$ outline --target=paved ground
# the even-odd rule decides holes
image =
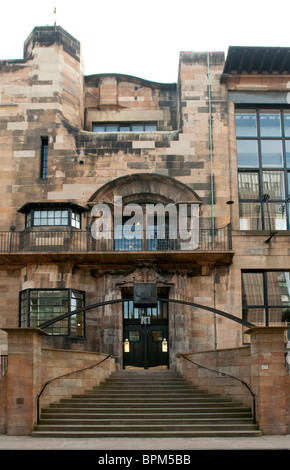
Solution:
[[[34,438],[27,436],[12,436],[0,435],[0,450],[98,450],[102,451],[107,450],[146,450],[166,450],[170,451],[183,450],[263,450],[290,450],[290,435],[282,436],[266,436],[250,438],[193,438],[177,439],[168,438],[156,439],[146,438],[142,439],[134,438],[129,439],[125,438],[119,439],[97,439],[93,438],[87,439],[45,438]]]

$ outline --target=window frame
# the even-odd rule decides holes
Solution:
[[[31,327],[31,296],[31,292],[67,292],[68,312],[72,312],[72,295],[75,291],[82,296],[83,307],[85,307],[86,302],[85,299],[85,292],[77,289],[69,288],[65,289],[61,288],[41,288],[39,289],[35,288],[30,289],[25,289],[19,292],[19,328]],[[58,322],[48,327],[52,332],[44,330],[50,336],[62,337],[83,338],[85,337],[85,313],[83,310],[82,314],[82,322],[81,327],[82,333],[81,335],[75,334],[71,334],[72,328],[72,315],[65,319],[59,321],[67,321],[67,334],[54,333],[54,331]],[[26,294],[26,305],[22,303],[24,294]],[[25,319],[23,323],[23,309],[25,309],[24,313]],[[60,331],[64,328],[60,326]],[[32,327],[38,328],[38,325]],[[60,313],[61,316],[64,313]],[[51,317],[52,320],[55,317]],[[39,315],[39,312],[36,313]]]
[[[53,207],[50,208],[46,207],[40,208],[42,207],[34,208],[30,209],[25,215],[25,229],[27,229],[35,227],[39,228],[48,227],[72,227],[81,230],[82,226],[82,221],[81,212],[75,209],[68,207],[63,206],[59,208]],[[36,220],[35,213],[38,212],[52,212],[56,213],[57,211],[64,212],[66,211],[68,214],[68,224],[51,224],[47,223],[43,224],[35,224],[35,218]],[[78,219],[73,217],[76,215],[80,216],[79,217],[79,227],[72,223]],[[49,217],[47,217],[43,219],[48,221]],[[54,220],[56,217],[54,213]],[[63,219],[62,215],[60,218]]]
[[[247,320],[245,314],[245,310],[250,310],[259,309],[264,310],[264,326],[271,326],[269,311],[274,308],[288,309],[287,305],[281,303],[277,304],[274,303],[272,304],[269,297],[270,290],[269,285],[267,281],[267,277],[269,273],[289,273],[290,276],[290,270],[259,270],[256,269],[252,270],[242,270],[241,273],[242,300],[242,313],[243,319]],[[243,299],[243,295],[244,291],[243,286],[243,274],[261,274],[262,280],[262,290],[260,294],[263,298],[263,304],[244,304]],[[290,300],[289,302],[289,310],[290,308]],[[271,323],[277,323],[276,321]],[[282,320],[281,318],[281,323],[283,323]],[[289,292],[290,295],[290,289]]]
[[[131,132],[135,133],[146,132],[156,132],[158,131],[158,127],[156,122],[120,122],[93,122],[92,125],[92,132],[98,133],[115,132]],[[141,130],[134,130],[134,126],[143,127],[143,129]],[[153,125],[156,129],[146,129],[146,127],[152,127]],[[103,130],[97,130],[96,127],[103,128],[105,129]],[[114,126],[115,130],[110,130],[109,128]],[[124,127],[130,128],[126,130],[125,130],[121,128],[126,128]]]
[[[290,230],[290,163],[287,168],[286,144],[288,141],[290,146],[290,133],[286,136],[285,127],[285,114],[290,114],[290,110],[289,106],[273,105],[235,105],[235,119],[239,112],[244,112],[255,113],[256,119],[256,127],[257,131],[256,135],[238,135],[237,128],[235,124],[236,134],[237,156],[238,184],[240,219],[240,230],[254,230],[251,228],[242,228],[241,207],[247,204],[256,204],[260,211],[259,218],[257,215],[257,225],[261,225],[256,230],[267,230],[270,228],[268,210],[269,206],[276,204],[280,204],[281,208],[281,213],[283,213],[283,206],[285,209],[285,228],[278,228],[278,230]],[[263,165],[262,156],[262,142],[271,141],[281,142],[282,154],[282,166],[268,165]],[[265,181],[263,177],[267,173],[276,173],[282,175],[283,181],[284,197],[272,199],[265,198],[264,187]],[[258,162],[257,166],[251,166],[239,165],[238,158],[238,142],[246,141],[257,142],[257,152]],[[268,112],[271,113],[277,111],[280,117],[281,136],[265,136],[261,134],[261,127],[260,120],[261,114]],[[243,173],[254,174],[258,175],[258,198],[242,198],[240,190],[239,175]]]

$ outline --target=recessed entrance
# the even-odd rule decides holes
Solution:
[[[123,311],[123,337],[124,343],[123,364],[124,368],[142,368],[146,369],[155,368],[168,368],[168,359],[169,355],[168,344],[168,304],[159,300],[156,308],[135,308],[132,301],[124,302]]]

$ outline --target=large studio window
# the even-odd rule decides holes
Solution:
[[[258,326],[278,326],[290,322],[290,284],[289,271],[246,271],[242,273],[242,293],[243,315],[243,319]]]
[[[236,132],[240,218],[240,230],[284,230],[290,228],[289,200],[290,180],[290,110],[282,109],[236,109]]]
[[[65,314],[80,309],[85,306],[85,294],[81,291],[70,289],[28,289],[20,292],[20,327],[27,327],[38,328],[41,324]],[[82,311],[62,320],[56,322],[44,329],[45,332],[51,335],[76,336],[84,337],[84,313]]]

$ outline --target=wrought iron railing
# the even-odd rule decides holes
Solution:
[[[218,229],[201,229],[197,232],[194,232],[189,243],[184,242],[179,236],[177,239],[152,237],[146,232],[142,232],[140,238],[128,239],[113,231],[109,233],[104,232],[98,240],[90,230],[85,230],[68,229],[52,230],[48,230],[46,227],[40,230],[8,231],[0,232],[0,253],[52,252],[102,252],[125,251],[180,251],[184,250],[195,251],[231,251],[232,247],[231,240],[231,226],[229,225]]]
[[[243,384],[248,390],[252,396],[253,404],[252,409],[253,417],[253,421],[255,425],[256,423],[256,399],[255,395],[247,383],[241,379],[235,376],[233,376],[224,372],[206,367],[195,362],[190,359],[183,354],[177,354],[177,357],[181,357],[185,359],[187,361],[196,366],[198,367],[196,368],[201,368],[221,375],[225,377],[231,378]]]

